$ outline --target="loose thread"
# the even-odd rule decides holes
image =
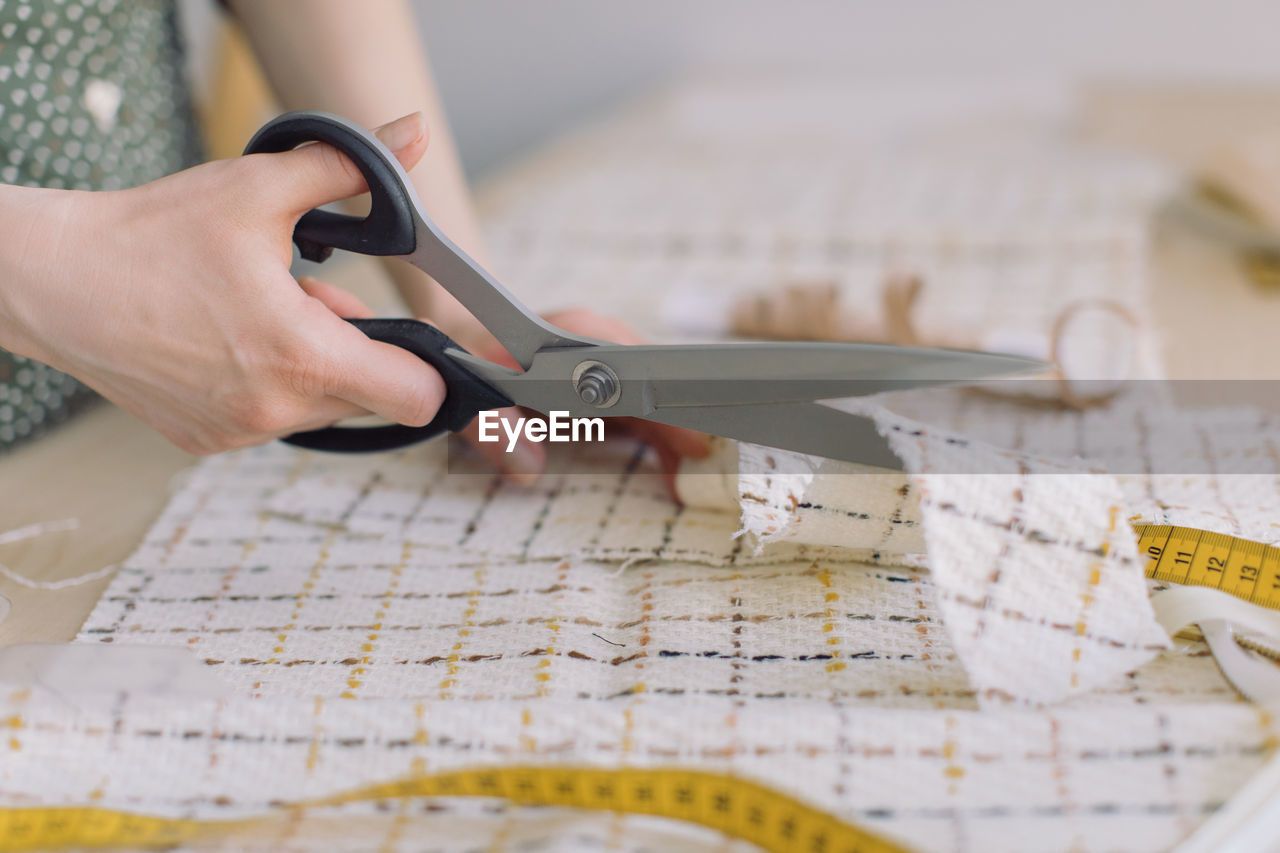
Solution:
[[[38,522],[14,529],[0,534],[0,545],[11,543],[37,537],[46,533],[74,530],[79,529],[79,522],[77,518],[68,518],[47,522]]]
[[[47,591],[56,591],[81,585],[95,581],[110,575],[120,568],[120,564],[116,563],[75,577],[54,581],[38,581],[17,572],[6,565],[0,563],[0,575],[22,586],[32,589]]]
[[[108,576],[119,568],[119,564],[113,564],[75,577],[52,581],[40,581],[20,573],[0,562],[0,575],[17,584],[26,588],[46,591],[55,591],[70,588],[92,582]],[[0,545],[26,540],[50,533],[71,531],[79,529],[79,520],[74,517],[47,522],[38,522],[0,533]]]
[[[625,560],[611,575],[617,577],[623,574],[626,570],[639,563],[651,561],[654,558],[647,556],[634,556]]]

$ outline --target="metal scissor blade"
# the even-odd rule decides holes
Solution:
[[[608,364],[623,380],[644,379],[650,390],[650,404],[657,407],[764,404],[779,402],[796,402],[857,396],[1044,370],[1050,366],[1041,361],[1017,356],[955,350],[891,346],[875,344],[780,342],[675,346],[607,346],[591,348],[589,357]]]
[[[872,420],[816,403],[794,404],[662,408],[653,413],[646,419],[739,440],[849,462],[858,463],[894,470],[903,470],[902,462],[890,448],[886,439],[879,434]]]
[[[538,351],[526,372],[513,371],[461,352],[450,353],[473,373],[517,403],[544,413],[559,410],[578,416],[633,416],[657,420],[654,413],[665,409],[723,407],[736,411],[744,407],[851,397],[1044,369],[1047,365],[1033,359],[964,351],[858,344],[783,343],[631,346],[621,345],[578,346]],[[585,363],[604,365],[616,376],[622,390],[616,403],[604,409],[584,404],[576,394],[572,376]]]
[[[524,305],[479,264],[448,238],[423,211],[409,183],[407,189],[417,208],[416,250],[405,260],[432,276],[493,334],[522,367],[528,368],[537,352],[544,349],[595,346],[599,341],[567,332],[540,318]]]

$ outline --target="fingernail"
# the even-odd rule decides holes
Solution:
[[[510,453],[504,454],[503,467],[509,478],[520,485],[529,486],[534,484],[539,480],[545,465],[545,455],[542,449],[525,441],[519,441]]]
[[[418,111],[408,115],[382,126],[375,131],[375,135],[390,149],[395,151],[408,146],[420,139],[425,131],[422,111]]]

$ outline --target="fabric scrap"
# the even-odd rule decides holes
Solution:
[[[1083,468],[989,447],[947,430],[922,424],[866,401],[857,408],[873,418],[904,463],[909,476],[747,445],[739,448],[739,496],[743,529],[761,548],[775,541],[797,539],[876,549],[929,550],[928,565],[943,622],[981,702],[1053,703],[1121,678],[1168,646],[1168,637],[1154,618],[1120,487],[1112,478]]]

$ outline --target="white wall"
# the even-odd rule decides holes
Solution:
[[[740,69],[820,70],[868,77],[991,76],[1077,79],[1102,76],[1280,79],[1280,0],[822,0],[422,0],[413,1],[471,171],[480,171],[556,132],[561,127],[685,71]]]

